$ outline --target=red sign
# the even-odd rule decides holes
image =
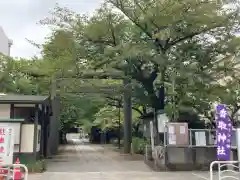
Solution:
[[[5,142],[5,134],[6,136],[5,128],[0,128],[0,144],[4,144]],[[0,149],[0,153],[4,153],[5,149],[4,146],[1,146]]]
[[[3,135],[4,137],[5,133],[5,129],[4,128],[0,128],[0,135]]]
[[[0,153],[4,153],[4,147],[0,147]]]
[[[4,139],[5,140],[4,136],[0,136],[0,143],[4,143]]]

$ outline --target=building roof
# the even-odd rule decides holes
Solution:
[[[23,103],[30,104],[39,104],[43,103],[49,99],[49,96],[43,96],[27,95],[22,95],[6,94],[0,94],[0,104],[3,103],[21,103],[25,104]]]

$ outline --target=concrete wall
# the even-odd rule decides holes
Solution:
[[[155,148],[153,157],[155,163],[159,169],[157,170],[165,170],[165,169],[177,171],[186,170],[209,170],[209,167],[211,162],[216,160],[216,148],[214,147],[196,147],[192,148],[188,147],[167,147],[165,148],[161,146],[159,146]],[[237,158],[236,154],[237,154],[235,150],[232,150],[232,160],[236,160]],[[162,154],[162,156],[159,155]]]
[[[212,147],[198,147],[194,148],[184,147],[167,147],[166,149],[165,158],[166,158],[165,162],[167,167],[173,170],[196,170],[198,169],[205,170],[209,169],[209,166],[212,161],[216,160],[216,148]]]

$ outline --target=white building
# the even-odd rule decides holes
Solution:
[[[0,27],[0,53],[4,53],[2,54],[10,56],[10,50],[13,43],[12,40],[7,37],[1,26]]]

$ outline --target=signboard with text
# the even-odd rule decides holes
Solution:
[[[14,135],[13,128],[8,126],[0,126],[0,164],[11,164],[13,163],[13,159],[14,143]]]
[[[217,146],[217,159],[219,160],[223,160],[228,161],[230,160],[231,148],[231,144],[232,128],[232,124],[231,119],[230,119],[228,114],[226,105],[222,105],[222,104],[216,107],[216,124],[217,132],[216,130]]]

